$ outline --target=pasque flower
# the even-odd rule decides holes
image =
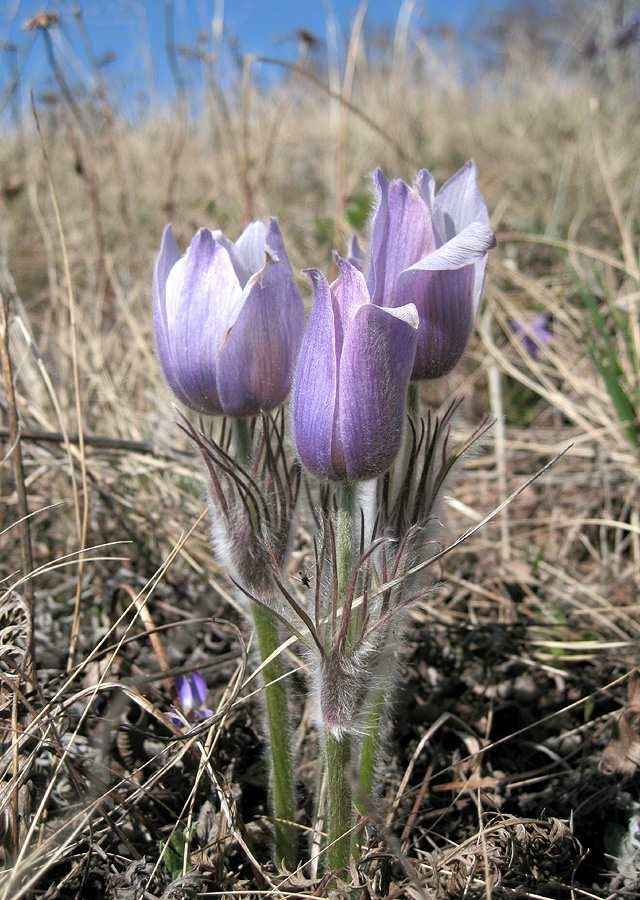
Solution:
[[[415,303],[419,316],[418,340],[412,376],[412,380],[437,378],[449,372],[459,360],[467,343],[481,298],[488,252],[495,244],[486,206],[477,185],[477,174],[474,162],[468,162],[435,194],[435,180],[426,169],[420,172],[413,187],[399,180],[389,183],[380,169],[376,170],[374,177],[379,196],[373,223],[369,271],[367,281],[373,303],[386,308],[399,308],[409,303]],[[359,258],[354,244],[350,250],[353,260]]]
[[[180,675],[173,678],[173,682],[183,715],[190,722],[196,722],[214,715],[212,711],[204,706],[207,692],[207,686],[204,678],[198,670],[194,670],[190,675]],[[171,715],[170,720],[178,727],[182,727],[183,722],[178,715]]]
[[[418,315],[413,303],[387,310],[372,303],[362,274],[346,260],[336,258],[340,273],[332,286],[317,269],[306,270],[313,283],[313,305],[306,334],[301,347],[292,396],[293,437],[300,460],[314,475],[334,481],[364,479],[379,475],[390,467],[398,450],[402,431],[406,393],[412,369],[418,333]]]
[[[181,256],[170,225],[165,228],[154,272],[154,321],[159,359],[166,379],[177,397],[190,408],[207,415],[247,416],[274,409],[281,404],[289,392],[304,327],[304,306],[296,285],[277,221],[271,217],[268,229],[259,219],[250,224],[234,244],[219,232],[203,228],[197,232],[185,254]]]
[[[513,330],[523,334],[522,341],[523,345],[530,355],[534,357],[537,356],[542,346],[548,344],[551,339],[551,333],[548,328],[548,318],[543,314],[537,314],[525,324],[514,319],[511,323]],[[530,331],[531,335],[527,332]]]

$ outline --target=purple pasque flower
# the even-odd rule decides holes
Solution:
[[[306,272],[313,282],[313,305],[306,333],[301,347],[292,395],[293,438],[301,463],[317,476],[333,481],[365,479],[381,474],[390,467],[398,451],[403,425],[406,393],[412,369],[418,333],[418,318],[415,305],[408,304],[390,310],[371,303],[364,276],[346,260],[335,257],[341,273],[331,286],[319,270],[311,269]]]
[[[214,712],[204,707],[207,691],[207,686],[204,678],[198,670],[194,670],[190,675],[178,675],[172,679],[184,718],[191,722],[196,722],[211,716]],[[177,716],[173,715],[169,718],[178,727],[182,727],[183,721]]]
[[[234,244],[219,232],[203,228],[197,232],[185,254],[181,256],[170,225],[166,226],[154,272],[154,322],[159,359],[169,386],[181,401],[199,413],[210,415],[248,416],[277,408],[289,393],[304,327],[304,304],[299,294],[276,219],[271,217],[268,229],[259,219],[252,222]]]
[[[389,183],[380,169],[373,174],[379,197],[373,223],[368,286],[373,304],[388,308],[398,308],[410,303],[415,303],[419,316],[419,331],[412,380],[431,379],[444,375],[456,365],[466,347],[481,298],[488,252],[495,244],[495,237],[490,227],[487,209],[477,185],[477,171],[471,160],[457,172],[436,194],[434,177],[425,169],[421,170],[413,187],[399,180]]]
[[[548,329],[548,318],[543,314],[538,314],[525,323],[515,320],[510,323],[513,330],[523,335],[522,342],[528,353],[533,357],[537,356],[542,346],[546,345],[551,340],[551,333]]]

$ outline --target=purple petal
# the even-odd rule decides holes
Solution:
[[[364,269],[364,260],[365,258],[364,253],[360,247],[357,237],[354,233],[349,241],[347,256],[347,261],[362,273]]]
[[[281,404],[289,393],[304,328],[304,305],[296,286],[293,276],[286,265],[269,257],[262,270],[255,274],[246,285],[238,316],[231,325],[225,342],[220,351],[217,372],[217,385],[222,406],[226,414],[232,416],[253,415],[261,411],[271,411]]]
[[[164,307],[165,293],[165,286],[170,271],[181,256],[179,249],[172,230],[172,225],[168,224],[164,229],[161,242],[161,247],[154,268],[154,275],[153,279],[154,287],[154,300],[157,294],[160,305]]]
[[[400,273],[434,251],[436,246],[429,209],[418,190],[410,187],[400,180],[389,184],[379,168],[374,175],[380,196],[380,200],[374,219],[371,247],[371,271],[369,279],[369,286],[372,302],[381,306],[398,306],[393,293]]]
[[[182,389],[176,373],[172,355],[166,316],[166,284],[169,273],[173,267],[179,260],[181,255],[173,234],[171,223],[164,229],[159,253],[154,267],[153,284],[153,315],[157,349],[160,363],[169,386],[182,402],[189,404],[188,398]]]
[[[446,311],[438,307],[446,301],[445,290],[452,290],[452,309],[456,310],[457,327],[460,335],[466,331],[467,339],[479,306],[483,288],[488,250],[496,244],[492,230],[475,221],[437,250],[402,273],[396,289],[396,303],[415,302],[421,318],[431,319],[434,315],[442,328],[446,328]],[[425,368],[426,364],[424,339],[425,327],[422,327],[416,359],[416,368]],[[471,270],[459,278],[445,277],[444,272],[462,271],[467,268]],[[434,300],[437,311],[429,311],[431,289],[438,295]],[[437,278],[419,277],[418,272],[426,276],[429,271],[443,273]],[[458,346],[458,335],[452,336],[451,348]],[[414,377],[440,377],[433,375],[419,376],[414,373]],[[468,309],[462,309],[466,302]]]
[[[265,264],[265,259],[267,228],[261,220],[256,219],[246,227],[238,239],[235,243],[238,252],[250,276],[251,275],[261,271]]]
[[[488,229],[490,225],[488,211],[482,195],[477,186],[477,172],[474,161],[470,161],[449,179],[437,194],[436,202],[442,211],[445,221],[446,232],[444,236],[444,240],[450,240],[456,233],[461,231],[472,222],[479,222]]]
[[[194,670],[190,675],[194,702],[194,706],[202,707],[206,698],[207,690],[206,680],[198,670]]]
[[[338,277],[331,286],[331,293],[333,298],[334,324],[336,335],[336,358],[340,359],[344,335],[357,312],[364,304],[369,304],[370,300],[364,277],[361,272],[347,261],[335,254],[335,258],[339,271]]]
[[[479,308],[485,281],[485,275],[488,258],[485,256],[476,261],[474,265],[474,283],[472,295],[472,300],[474,316],[477,314]]]
[[[436,183],[434,178],[428,170],[424,169],[419,172],[415,182],[415,186],[428,209],[431,219],[434,236],[435,248],[439,247],[446,242],[446,226],[442,210],[436,199]]]
[[[213,239],[226,250],[229,255],[235,271],[240,287],[243,289],[253,272],[249,270],[242,256],[235,243],[225,237],[221,230],[214,230],[212,234]],[[261,264],[264,265],[264,257]]]
[[[490,225],[488,212],[483,197],[477,186],[477,172],[474,161],[470,161],[450,178],[436,195],[434,179],[426,169],[421,171],[416,181],[416,186],[430,210],[438,248],[473,222],[477,222],[489,229]]]
[[[331,459],[331,441],[335,412],[337,385],[337,365],[333,305],[330,288],[326,279],[318,269],[312,269],[305,272],[312,280],[314,298],[310,318],[300,351],[292,395],[292,431],[297,453],[302,463],[318,476],[335,480]]]
[[[370,269],[367,281],[370,296],[373,300],[381,294],[384,286],[382,282],[378,287],[377,282],[377,269],[384,266],[384,261],[386,253],[386,244],[389,239],[388,219],[389,215],[388,205],[389,183],[381,169],[377,168],[374,174],[374,180],[378,193],[378,202],[374,213],[370,247]]]
[[[345,337],[340,368],[340,393],[338,403],[338,424],[332,466],[337,476],[351,480],[374,477],[386,471],[392,463],[399,449],[403,427],[406,393],[412,370],[418,334],[418,314],[413,304],[393,311],[367,303],[357,313]]]
[[[551,334],[547,327],[548,325],[548,320],[545,314],[540,313],[534,316],[531,321],[531,326],[534,331],[545,343],[549,341],[551,337]]]
[[[276,217],[271,217],[269,221],[269,226],[266,237],[266,244],[267,248],[280,262],[285,264],[289,271],[293,274],[278,223]]]
[[[462,268],[483,258],[487,252],[497,244],[492,230],[478,222],[472,222],[438,249],[408,267],[405,271],[424,271],[453,270]]]
[[[216,242],[208,229],[200,229],[194,238],[185,256],[173,266],[166,283],[166,322],[175,374],[188,405],[205,415],[223,412],[216,384],[216,368],[219,349],[225,339],[229,321],[237,314],[237,306],[242,300],[242,292],[230,256],[224,248]]]
[[[194,702],[194,697],[190,680],[186,675],[177,675],[173,680],[177,695],[185,717],[187,717],[196,704]]]
[[[425,203],[433,215],[436,207],[436,181],[432,174],[426,169],[422,169],[419,173],[415,183],[417,189]]]
[[[400,295],[414,298],[419,314],[418,340],[412,377],[417,380],[438,378],[450,371],[460,359],[468,341],[475,317],[473,298],[475,275],[475,265],[469,265],[465,268],[432,272],[428,271],[409,270],[402,275]]]

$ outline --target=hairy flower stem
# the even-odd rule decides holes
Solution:
[[[328,779],[327,790],[328,816],[328,839],[327,862],[329,870],[333,872],[348,867],[350,862],[354,835],[355,814],[351,778],[351,761],[352,739],[349,734],[344,733],[338,737],[328,732],[325,737],[325,750]]]
[[[345,482],[340,487],[338,506],[337,531],[337,556],[338,588],[339,606],[344,602],[353,563],[354,525],[355,501],[356,493],[354,484]]]
[[[378,761],[380,731],[386,702],[382,691],[376,691],[376,696],[371,704],[367,720],[367,732],[363,740],[360,762],[359,775],[359,787],[356,804],[358,809],[363,816],[368,815],[371,809],[372,796],[375,786]]]
[[[295,787],[287,692],[284,667],[281,656],[277,656],[263,668],[270,743],[272,771],[273,809],[275,820],[275,854],[277,864],[283,860],[289,870],[294,871],[297,865],[295,821]],[[281,645],[277,621],[269,611],[261,607],[253,605],[253,617],[262,663]]]
[[[401,480],[404,478],[411,456],[413,440],[410,423],[413,423],[416,433],[419,434],[420,414],[419,385],[415,382],[411,382],[408,387],[406,403],[406,414],[403,439],[401,452],[399,456],[401,460],[399,470]]]
[[[370,696],[366,722],[366,731],[362,743],[358,779],[358,788],[356,804],[359,811],[363,816],[371,814],[377,778],[380,766],[380,757],[381,735],[391,682],[390,672],[393,658],[389,657],[382,667],[383,671],[378,672],[375,686]]]
[[[337,735],[327,729],[325,733],[325,750],[327,774],[328,840],[327,861],[329,869],[333,871],[347,867],[351,858],[355,812],[351,772],[352,736],[347,732]],[[337,528],[337,546],[338,608],[343,608],[353,563],[354,521],[356,492],[353,484],[343,483],[339,491]],[[347,633],[347,649],[354,641],[352,622]]]
[[[289,871],[294,871],[297,865],[295,818],[295,784],[290,722],[285,671],[281,655],[277,656],[264,667],[262,673],[265,686],[265,694],[272,768],[271,774],[273,811],[275,822],[275,857],[277,863],[284,862]],[[253,604],[252,609],[254,627],[258,642],[261,664],[282,645],[277,620],[266,608]],[[233,420],[233,433],[238,460],[243,467],[250,469],[252,461],[252,443],[248,419],[238,418]]]
[[[233,418],[233,435],[238,461],[243,468],[250,468],[252,463],[253,450],[251,434],[248,418],[243,417]]]
[[[406,406],[408,416],[416,423],[419,418],[419,386],[417,382],[410,382],[408,388]]]
[[[419,389],[417,382],[410,382],[407,391],[403,432],[401,446],[393,466],[395,489],[399,490],[404,480],[411,458],[413,442],[413,438],[411,422],[419,435],[420,408]]]

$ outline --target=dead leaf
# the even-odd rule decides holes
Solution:
[[[608,744],[603,753],[599,768],[606,774],[612,774],[633,775],[640,762],[640,738],[631,726],[625,714],[623,712],[613,725],[611,737]]]

